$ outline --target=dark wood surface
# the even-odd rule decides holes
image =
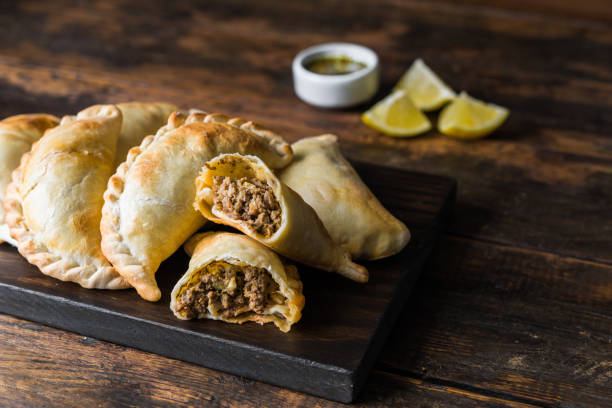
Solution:
[[[260,326],[256,324],[232,325],[218,321],[204,320],[181,321],[174,316],[169,307],[172,288],[188,268],[189,258],[181,248],[160,266],[156,276],[162,295],[161,301],[153,303],[142,300],[133,290],[115,291],[89,290],[45,276],[9,245],[0,245],[0,312],[107,341],[128,346],[323,397],[343,402],[352,402],[357,397],[420,273],[437,240],[440,231],[445,228],[454,201],[456,184],[452,179],[367,164],[355,163],[355,167],[365,182],[387,208],[411,229],[411,241],[399,254],[382,260],[364,263],[371,276],[368,284],[359,284],[337,275],[302,266],[298,266],[307,302],[302,318],[289,333],[282,333],[272,325]],[[220,229],[213,224],[205,226],[207,230]]]
[[[0,3],[0,115],[30,111],[73,112],[91,103],[135,99],[161,99],[254,119],[293,139],[325,132],[339,133],[343,149],[352,158],[398,168],[451,176],[459,181],[457,201],[450,225],[411,295],[358,403],[368,406],[467,406],[610,407],[612,395],[612,27],[608,0],[571,1],[366,1],[350,1],[274,2],[270,1],[176,2],[139,1],[78,3],[25,1]],[[6,405],[103,405],[334,406],[332,402],[150,354],[6,316],[0,319],[0,400]],[[290,73],[291,58],[302,48],[316,43],[342,40],[358,42],[376,49],[382,62],[382,97],[416,57],[421,57],[454,88],[510,108],[509,122],[488,139],[466,143],[435,133],[402,141],[383,136],[359,123],[359,113],[367,107],[338,111],[317,110],[302,103],[293,95]]]

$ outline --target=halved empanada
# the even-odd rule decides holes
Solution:
[[[342,156],[337,141],[337,137],[333,135],[323,135],[300,140],[292,145],[295,157],[291,164],[279,173],[279,179],[297,192],[308,204],[312,206],[334,240],[350,252],[354,259],[366,259],[371,260],[383,258],[394,254],[402,250],[410,239],[410,233],[406,225],[389,213],[367,187],[347,160]]]
[[[156,135],[145,138],[140,146],[130,150],[127,160],[119,166],[115,175],[109,180],[101,223],[103,252],[120,273],[135,287],[141,297],[150,301],[157,301],[161,295],[155,279],[155,273],[162,261],[173,253],[195,232],[205,223],[205,219],[192,207],[195,196],[195,180],[203,164],[220,153],[238,152],[258,155],[273,168],[282,168],[292,160],[291,147],[278,136],[241,119],[231,119],[225,116],[193,112],[188,116],[176,111],[170,117],[167,125],[161,128]]]
[[[11,179],[11,174],[19,165],[22,155],[30,150],[33,143],[39,139],[47,129],[57,126],[59,123],[59,119],[53,115],[43,114],[25,114],[9,117],[0,122],[0,243],[5,241],[16,247],[16,243],[10,236],[8,226],[6,223],[2,203],[5,197],[6,188]]]
[[[187,271],[177,283],[172,291],[170,308],[179,319],[207,318],[234,323],[253,321],[261,324],[272,322],[283,332],[288,332],[293,324],[300,320],[305,301],[302,291],[302,284],[295,266],[284,264],[276,254],[266,247],[245,235],[225,232],[209,232],[193,236],[184,247],[192,257]]]
[[[197,191],[194,206],[209,220],[234,227],[290,259],[328,271],[335,272],[358,282],[366,282],[369,274],[365,268],[352,262],[349,253],[334,242],[313,209],[294,191],[279,181],[276,177],[260,158],[253,156],[245,156],[238,154],[222,154],[206,163],[196,181]]]
[[[17,242],[19,252],[31,263],[36,265],[43,273],[62,280],[75,282],[86,288],[119,289],[129,286],[104,257],[100,245],[100,224],[103,195],[108,179],[113,173],[117,140],[120,133],[122,121],[121,111],[113,105],[102,105],[80,113],[75,117],[65,117],[59,126],[49,130],[23,157],[20,165],[15,171],[4,202],[7,222],[12,236]]]

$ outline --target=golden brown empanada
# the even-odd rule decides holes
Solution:
[[[179,319],[207,318],[234,323],[253,321],[261,324],[272,322],[283,332],[288,332],[293,324],[300,320],[305,301],[302,291],[302,284],[295,266],[284,264],[276,254],[266,247],[245,235],[225,232],[209,232],[193,236],[184,247],[192,257],[187,271],[176,284],[172,292],[170,308]]]
[[[365,268],[352,262],[349,253],[334,242],[313,209],[294,191],[282,183],[278,179],[259,157],[237,154],[222,154],[206,163],[196,181],[196,199],[194,206],[209,220],[234,227],[290,259],[328,271],[335,272],[358,282],[366,282],[369,274]]]
[[[410,233],[406,225],[389,213],[367,187],[347,160],[342,156],[337,141],[337,137],[333,135],[324,135],[316,137],[306,138],[293,144],[294,156],[293,162],[279,173],[279,179],[299,194],[316,212],[335,242],[339,244],[349,251],[354,259],[364,259],[371,260],[383,258],[394,254],[402,250],[410,239]]]
[[[140,144],[146,136],[155,134],[159,128],[166,124],[169,116],[172,112],[180,110],[177,106],[172,104],[160,102],[127,102],[114,105],[122,112],[122,123],[121,132],[117,144],[115,159],[115,166],[117,166],[125,160],[129,149]],[[88,111],[96,111],[103,105],[94,105],[82,111],[82,114],[87,114]]]
[[[195,179],[205,162],[223,152],[238,152],[258,155],[273,168],[282,168],[292,160],[291,147],[278,136],[241,119],[231,119],[223,115],[194,112],[187,116],[175,111],[170,117],[167,125],[161,128],[156,135],[145,138],[140,146],[130,150],[127,160],[119,166],[115,175],[109,180],[101,223],[103,252],[120,273],[135,287],[141,297],[150,301],[157,301],[161,295],[155,279],[155,273],[162,261],[173,253],[195,232],[205,223],[205,219],[192,207],[195,196]]]
[[[113,173],[117,141],[121,130],[122,118],[120,110],[113,105],[100,105],[95,108],[86,110],[73,117],[64,117],[59,126],[49,130],[22,158],[20,166],[15,170],[4,201],[7,221],[11,235],[17,242],[19,252],[31,263],[36,265],[44,273],[61,280],[75,282],[86,288],[119,289],[129,286],[104,257],[100,245],[100,224],[103,195],[108,179]]]
[[[33,143],[39,139],[47,129],[57,126],[59,123],[59,119],[53,115],[43,114],[26,114],[9,117],[0,122],[0,243],[5,241],[16,247],[16,243],[10,236],[8,226],[5,222],[5,218],[2,203],[5,197],[6,188],[10,181],[13,170],[19,166],[22,155],[30,150]]]
[[[138,102],[117,103],[117,107],[121,110],[123,118],[121,133],[117,144],[116,163],[117,166],[125,160],[129,149],[140,144],[144,137],[155,134],[159,128],[166,124],[169,116],[172,112],[180,110],[177,106],[172,104],[160,102],[148,103]]]

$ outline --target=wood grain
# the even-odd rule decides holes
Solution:
[[[222,373],[187,363],[47,327],[0,314],[0,341],[4,345],[0,365],[0,404],[13,407],[50,406],[76,407],[89,406],[114,407],[145,406],[168,407],[220,406],[260,407],[265,406],[317,407],[344,406],[304,394],[297,393],[270,385]],[[366,387],[366,391],[357,406],[431,406],[436,403],[458,407],[500,407],[529,408],[531,405],[478,394],[443,386],[433,386],[425,382],[382,372],[375,372]],[[29,339],[27,344],[23,342],[23,338]]]
[[[528,12],[534,12],[538,14],[559,16],[573,19],[577,18],[584,19],[589,19],[605,21],[612,21],[612,10],[607,0],[591,0],[587,2],[577,2],[569,0],[562,1],[558,0],[540,0],[536,1],[522,0],[497,0],[493,1],[481,0],[464,0],[461,2],[479,5],[488,6],[494,5],[505,10]]]
[[[612,316],[609,309],[612,304],[612,267],[567,257],[447,236],[443,239],[417,286],[379,362],[379,368],[424,379],[438,379],[513,395],[538,404],[567,404],[571,406],[606,407],[612,399]]]
[[[384,167],[354,163],[354,167],[381,202],[411,229],[411,242],[398,254],[380,261],[364,263],[371,275],[367,284],[359,284],[342,277],[303,266],[298,266],[307,302],[302,318],[289,333],[283,333],[271,325],[261,327],[256,324],[233,325],[213,320],[180,321],[174,316],[169,307],[172,288],[187,269],[189,258],[181,248],[162,264],[155,275],[162,294],[160,301],[152,303],[139,298],[133,290],[117,291],[100,291],[84,289],[73,283],[59,281],[44,275],[23,259],[15,249],[7,245],[0,246],[0,312],[6,313],[85,335],[213,368],[343,402],[352,402],[358,395],[406,299],[435,243],[440,230],[445,227],[454,200],[455,182],[448,178],[400,171]],[[212,224],[207,229],[219,229]]]
[[[327,132],[339,133],[343,149],[353,158],[399,168],[448,175],[460,181],[452,226],[406,309],[364,397],[368,405],[480,406],[485,403],[471,398],[459,400],[450,390],[540,406],[609,407],[610,305],[612,202],[612,37],[609,2],[597,0],[578,2],[540,0],[528,1],[379,1],[290,2],[208,1],[204,6],[188,1],[163,4],[156,1],[74,3],[30,1],[0,3],[0,116],[34,110],[70,114],[91,103],[161,99],[258,120],[291,139]],[[508,123],[488,139],[466,144],[435,133],[408,140],[385,137],[359,123],[359,114],[366,106],[350,110],[322,111],[303,104],[293,95],[290,73],[291,58],[304,47],[321,42],[342,40],[359,42],[376,49],[382,61],[382,98],[416,56],[422,58],[453,87],[512,109]],[[301,395],[257,384],[248,390],[261,405],[299,404]],[[239,405],[245,401],[242,385],[230,382],[209,388],[228,397],[219,405]],[[41,391],[27,374],[18,380],[27,395]],[[131,383],[133,389],[157,387],[157,380],[146,377]],[[148,355],[132,354],[124,365],[142,365]],[[14,335],[13,341],[27,349],[27,336]],[[102,374],[84,367],[85,376],[92,381]],[[68,340],[59,346],[65,355],[75,346]],[[310,399],[304,405],[326,405],[325,401]],[[51,378],[44,391],[54,390]],[[177,391],[165,382],[160,388]],[[91,400],[103,404],[103,395]]]
[[[460,209],[451,230],[462,235],[612,263],[608,237],[612,232],[612,225],[598,221],[612,218],[612,172],[612,147],[610,140],[612,96],[612,32],[608,25],[437,3],[393,2],[370,10],[367,2],[354,2],[354,8],[331,3],[326,14],[303,3],[260,1],[255,8],[236,2],[210,3],[200,11],[190,1],[173,4],[163,13],[152,3],[93,3],[91,11],[58,3],[43,7],[38,2],[18,3],[12,13],[4,13],[0,19],[8,35],[0,37],[0,80],[4,81],[5,114],[26,110],[73,111],[94,101],[114,101],[130,99],[167,99],[181,104],[253,118],[286,135],[290,139],[328,132],[337,132],[355,157],[361,160],[458,177],[463,190],[458,199]],[[305,105],[293,96],[290,72],[291,59],[302,47],[329,40],[358,41],[375,48],[381,56],[383,69],[381,97],[416,57],[422,57],[457,90],[466,89],[475,96],[507,106],[513,111],[507,124],[491,138],[474,144],[456,141],[435,133],[408,141],[385,137],[362,125],[356,111],[321,111]],[[42,21],[23,35],[18,28],[33,20]],[[582,197],[580,209],[575,206],[577,196]],[[555,206],[548,205],[550,197],[555,197]]]

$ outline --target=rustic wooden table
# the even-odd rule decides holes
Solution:
[[[325,132],[338,133],[346,153],[355,159],[401,168],[451,176],[459,180],[455,213],[409,301],[371,376],[359,403],[367,406],[612,407],[612,9],[608,0],[512,2],[508,0],[451,2],[433,1],[270,2],[262,1],[176,2],[146,1],[100,2],[0,2],[0,116],[33,111],[72,113],[92,103],[158,99],[246,117],[268,125],[291,140]],[[0,406],[254,406],[334,406],[332,402],[0,314]],[[466,143],[433,132],[407,141],[383,136],[361,124],[358,109],[337,111],[318,110],[300,102],[293,94],[290,70],[291,58],[301,49],[317,43],[340,40],[361,43],[378,51],[382,64],[382,97],[416,57],[421,57],[453,87],[510,108],[512,114],[504,127],[488,139]]]

